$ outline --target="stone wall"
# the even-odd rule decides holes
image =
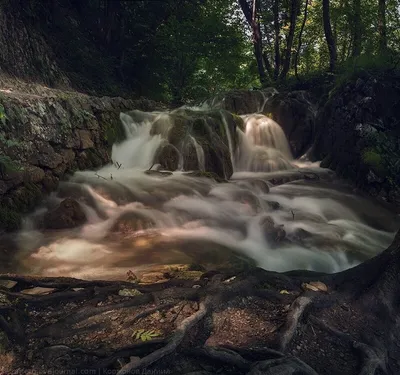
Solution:
[[[119,118],[120,112],[136,109],[148,111],[157,109],[157,104],[147,100],[132,100],[106,97],[98,98],[76,93],[53,90],[35,90],[41,94],[12,92],[0,90],[0,231],[17,229],[20,223],[21,216],[39,203],[42,196],[56,188],[59,180],[79,169],[97,168],[109,162],[112,144],[125,136]]]

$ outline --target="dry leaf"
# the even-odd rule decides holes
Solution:
[[[311,282],[302,284],[302,288],[305,290],[309,290],[317,292],[328,292],[328,287],[323,283],[319,281],[313,281]]]

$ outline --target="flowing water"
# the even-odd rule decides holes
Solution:
[[[218,183],[209,178],[190,176],[181,170],[170,174],[156,171],[149,173],[144,171],[152,166],[154,157],[172,123],[168,113],[146,113],[135,111],[135,120],[129,114],[120,114],[127,138],[123,143],[113,145],[112,156],[113,164],[96,171],[77,172],[71,179],[61,184],[59,190],[50,197],[45,206],[26,219],[24,230],[18,236],[18,251],[16,271],[54,276],[70,276],[84,278],[124,278],[128,270],[137,271],[151,265],[185,263],[200,264],[207,268],[250,261],[266,269],[280,271],[303,269],[334,272],[345,269],[373,256],[389,245],[399,224],[397,216],[373,200],[357,196],[350,187],[339,181],[331,171],[319,168],[317,163],[293,161],[288,143],[282,130],[276,122],[260,114],[244,116],[245,128],[232,135],[226,125],[234,173],[228,183]],[[73,230],[45,231],[35,228],[37,220],[48,208],[56,205],[69,195],[79,201],[87,217],[87,224]],[[205,170],[205,152],[194,137],[190,136],[198,161],[199,169]],[[150,135],[155,120],[162,129],[156,135]],[[269,217],[273,220],[275,228],[272,234]],[[285,238],[275,235],[283,230],[286,234]],[[233,139],[238,140],[235,148]]]

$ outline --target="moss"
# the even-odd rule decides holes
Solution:
[[[96,149],[88,149],[86,150],[86,154],[88,161],[89,161],[91,166],[97,168],[95,167],[100,167],[103,165],[103,161],[101,157]]]
[[[14,231],[19,229],[21,224],[21,214],[16,211],[0,205],[0,229],[3,229],[7,231]]]
[[[185,173],[186,176],[194,177],[199,178],[205,178],[212,179],[219,183],[226,182],[228,181],[225,179],[220,178],[217,174],[213,172],[201,171],[195,171],[193,172]]]
[[[181,116],[177,116],[175,117],[174,118],[174,125],[170,130],[168,135],[168,139],[169,143],[170,143],[176,147],[179,147],[180,143],[184,140],[189,132],[189,125],[188,127],[189,120]]]
[[[14,191],[12,198],[13,204],[15,208],[19,211],[23,212],[27,212],[37,205],[38,201],[42,198],[42,193],[41,188],[35,184],[31,183],[28,183]]]
[[[382,156],[374,149],[367,149],[362,152],[362,161],[368,166],[376,173],[380,176],[385,176],[387,172],[384,163]]]
[[[8,231],[13,231],[18,230],[21,226],[22,215],[28,212],[34,208],[42,198],[42,190],[36,185],[32,183],[28,183],[15,190],[2,201],[0,205],[0,227]]]
[[[239,116],[235,114],[232,114],[233,120],[235,123],[236,127],[242,130],[243,131],[245,131],[245,127],[243,119]]]
[[[115,112],[105,112],[98,116],[98,121],[100,125],[101,131],[101,139],[103,139],[110,149],[113,144],[123,141],[126,137],[124,128],[119,118],[119,113]]]

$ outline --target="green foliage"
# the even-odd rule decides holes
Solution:
[[[139,340],[143,341],[143,342],[152,340],[152,339],[161,335],[161,334],[159,331],[151,330],[138,329],[140,330],[135,330],[132,335],[132,336],[135,340]]]
[[[1,103],[0,105],[0,124],[5,125],[5,123],[7,119],[7,118],[4,107]]]
[[[23,167],[17,162],[11,159],[9,156],[5,155],[0,155],[0,176],[5,173],[10,172],[14,172],[23,171]]]
[[[385,168],[383,164],[383,159],[382,157],[376,150],[372,149],[368,149],[363,151],[362,155],[362,159],[365,164],[369,166],[379,175],[384,175],[385,173]]]

